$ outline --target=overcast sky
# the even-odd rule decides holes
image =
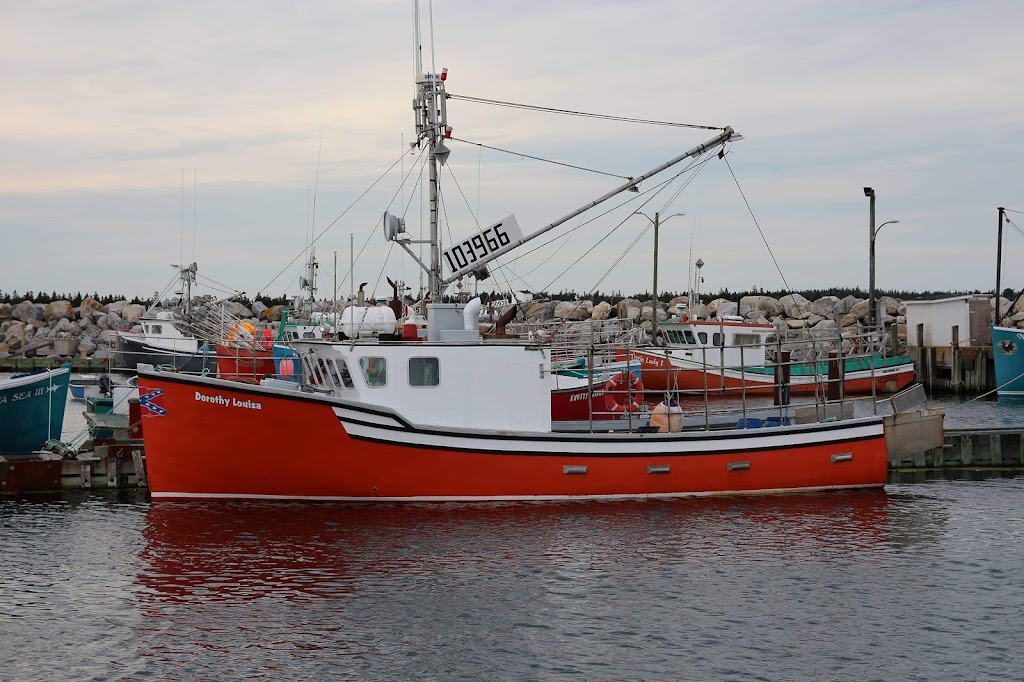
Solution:
[[[763,241],[724,162],[712,159],[677,196],[678,181],[642,208],[675,215],[661,227],[659,289],[685,291],[690,262],[704,260],[702,290],[785,287],[765,242],[793,290],[868,284],[868,205],[863,186],[877,191],[877,224],[897,219],[878,234],[876,284],[880,289],[991,289],[994,285],[997,205],[1024,211],[1024,2],[650,2],[436,0],[433,9],[436,67],[449,67],[449,93],[607,114],[736,128],[744,137],[727,156],[764,234]],[[415,236],[423,222],[415,173],[402,185],[417,157],[409,155],[357,203],[356,199],[399,159],[412,137],[413,37],[411,1],[332,2],[53,2],[6,0],[0,4],[0,249],[0,290],[79,291],[144,295],[165,290],[174,273],[168,264],[197,261],[202,292],[297,293],[303,248],[312,229],[321,266],[319,296],[331,297],[336,252],[340,295],[347,293],[351,238],[361,253],[353,278],[384,294],[387,275],[419,288],[418,269],[380,236],[383,211],[404,215]],[[459,138],[624,176],[636,176],[714,135],[710,132],[564,117],[450,100],[449,122]],[[446,239],[468,236],[475,228],[514,213],[526,234],[615,188],[619,180],[452,142],[450,163],[441,173]],[[563,238],[514,261],[491,281],[506,289],[646,292],[651,287],[652,232],[626,250],[647,225],[641,216],[622,221],[652,194],[647,194]],[[1024,236],[1007,227],[1004,286],[1023,288]],[[422,2],[425,64],[431,62],[429,4]],[[578,218],[538,243],[578,226]]]

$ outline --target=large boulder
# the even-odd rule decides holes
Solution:
[[[89,295],[82,300],[80,308],[84,310],[87,309],[93,311],[100,311],[103,309],[103,305],[94,298]]]
[[[123,320],[129,324],[134,323],[140,319],[145,312],[145,307],[138,304],[131,304],[126,306],[121,310],[120,315]]]
[[[642,305],[640,301],[636,299],[627,298],[620,301],[615,306],[616,312],[615,316],[621,319],[627,319],[637,321],[642,310]]]
[[[222,303],[223,308],[228,315],[242,319],[246,319],[252,317],[253,315],[252,311],[245,305],[236,301],[227,301]]]
[[[606,301],[601,301],[592,308],[591,319],[596,320],[606,320],[610,318],[612,308],[611,304]]]
[[[859,319],[857,316],[849,313],[846,313],[840,317],[839,321],[839,325],[844,328],[857,324]]]
[[[256,317],[261,318],[265,317],[264,313],[268,310],[268,306],[261,301],[255,301],[250,307],[251,311]]]
[[[885,314],[895,317],[898,313],[900,302],[896,299],[889,296],[883,296],[877,299],[880,304],[884,306]]]
[[[719,319],[723,319],[728,316],[734,316],[738,314],[739,305],[735,302],[725,300],[718,305],[716,310],[712,311]]]
[[[116,346],[119,337],[117,331],[108,329],[101,332],[97,337],[97,341],[108,346]]]
[[[755,319],[759,317],[764,317],[768,318],[782,314],[783,308],[779,301],[772,297],[760,295],[743,296],[739,303],[739,314],[745,318],[750,319]]]
[[[554,310],[554,317],[561,319],[572,320],[576,321],[590,319],[593,309],[593,303],[588,300],[582,300],[578,301],[566,301],[558,302]]]
[[[817,299],[810,305],[810,312],[819,316],[827,318],[834,318],[836,314],[836,307],[842,303],[842,300],[835,296],[828,295]]]
[[[801,329],[805,328],[807,323],[804,319],[796,318],[791,318],[786,321],[787,326],[791,329]]]
[[[837,305],[834,311],[837,317],[851,312],[851,309],[856,305],[863,300],[851,295],[846,295]]]
[[[86,336],[81,339],[79,343],[78,350],[85,353],[87,356],[92,354],[96,351],[98,347],[91,337]]]
[[[640,316],[642,321],[650,321],[655,310],[657,311],[657,317],[659,321],[667,319],[668,315],[659,305],[656,309],[649,305],[642,307]]]
[[[709,311],[714,315],[718,315],[718,310],[720,305],[724,303],[729,303],[728,299],[722,298],[717,298],[707,304]]]
[[[527,320],[531,322],[542,322],[550,320],[554,317],[554,312],[557,302],[552,301],[531,304],[526,310]]]
[[[283,305],[276,305],[266,308],[263,312],[263,317],[267,320],[273,322],[280,322],[282,318],[283,314],[287,307]]]
[[[120,300],[114,301],[102,307],[105,313],[119,313],[129,304],[128,300]]]
[[[792,319],[806,319],[810,314],[810,310],[811,302],[800,294],[795,293],[786,295],[779,299],[778,303],[782,306],[786,316]]]
[[[0,321],[10,320],[13,319],[13,315],[12,308],[11,304],[7,303],[0,303]]]
[[[869,301],[865,299],[859,301],[849,309],[849,313],[860,320],[867,319],[870,311]]]
[[[70,302],[66,300],[60,300],[49,303],[44,306],[44,318],[49,322],[55,321],[61,319],[74,319],[74,309]]]
[[[44,306],[26,300],[14,306],[12,310],[12,316],[17,319],[23,322],[30,322],[44,319]]]

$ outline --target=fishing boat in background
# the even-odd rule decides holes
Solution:
[[[1015,328],[992,325],[990,329],[992,341],[995,376],[998,395],[1002,397],[1024,397],[1024,330]]]
[[[525,237],[512,215],[441,251],[438,224],[438,167],[447,156],[446,73],[423,72],[417,22],[415,143],[427,153],[430,195],[430,257],[427,263],[417,260],[428,276],[427,337],[385,339],[349,334],[349,340],[293,340],[303,384],[269,378],[253,384],[140,367],[139,378],[148,478],[154,501],[181,499],[279,499],[368,501],[524,500],[634,498],[881,487],[887,479],[886,445],[881,417],[819,419],[767,428],[681,429],[662,432],[639,414],[627,431],[610,430],[595,422],[587,432],[561,432],[552,425],[552,349],[541,342],[484,339],[480,333],[480,300],[445,302],[445,288],[470,276],[485,277],[488,263],[686,159],[712,158],[737,136],[731,128],[643,174],[636,174],[614,190]],[[385,239],[406,247],[404,220],[384,214]],[[632,380],[624,373],[626,399]]]
[[[736,396],[743,392],[749,395],[770,395],[776,390],[776,364],[768,362],[768,338],[776,333],[774,326],[744,321],[740,318],[721,320],[691,320],[659,323],[660,345],[620,352],[620,356],[637,360],[642,365],[642,380],[647,391],[702,392],[706,390],[711,394]],[[843,358],[842,388],[845,394],[896,393],[914,382],[914,366],[911,358],[904,356],[886,357],[879,353]],[[792,394],[821,394],[823,383],[829,379],[827,362],[789,362],[789,389]]]
[[[192,373],[210,373],[216,371],[216,352],[214,345],[195,335],[186,319],[171,310],[150,310],[137,321],[142,328],[141,332],[118,331],[118,363],[123,368],[136,369],[139,364],[171,367],[180,371]],[[187,318],[191,311],[191,288],[195,281],[197,265],[193,263],[187,267],[178,268],[183,288],[184,314]]]
[[[1003,223],[1006,218],[1004,207],[998,207],[997,263],[996,261],[996,284],[994,300],[995,306],[993,318],[994,322],[990,327],[997,395],[1001,397],[1016,398],[1024,397],[1024,352],[1021,347],[1024,342],[1024,330],[1006,326],[1000,303],[1001,298],[1001,274]]]
[[[0,454],[7,455],[29,453],[41,448],[49,439],[59,439],[61,435],[71,372],[69,364],[61,368],[0,378]]]

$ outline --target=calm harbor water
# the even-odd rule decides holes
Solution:
[[[610,503],[392,505],[149,503],[141,492],[71,493],[0,501],[0,679],[148,680],[497,679],[716,679],[995,680],[1024,679],[1024,657],[1017,643],[1024,624],[1024,584],[1017,578],[1024,561],[1024,477],[1009,475],[894,484],[873,492]],[[942,400],[948,428],[1021,425],[1024,408],[1004,402]],[[80,403],[68,404],[65,439],[85,429]]]
[[[139,494],[76,494],[0,501],[0,677],[11,680],[636,679],[1012,680],[1024,678],[1019,636],[1024,626],[1024,510],[1024,478],[990,478],[982,480],[940,480],[870,492],[612,503],[389,505],[385,506],[214,503],[149,503]]]

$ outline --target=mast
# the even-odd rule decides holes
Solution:
[[[428,288],[431,302],[440,302],[444,286],[441,275],[438,221],[438,164],[444,165],[450,152],[443,140],[451,137],[451,130],[447,125],[445,84],[447,69],[442,69],[441,73],[424,72],[422,68],[422,49],[419,19],[419,1],[414,0],[415,20],[415,73],[416,94],[413,104],[415,119],[416,141],[413,146],[426,145],[428,154],[429,188],[430,261],[428,273]]]

